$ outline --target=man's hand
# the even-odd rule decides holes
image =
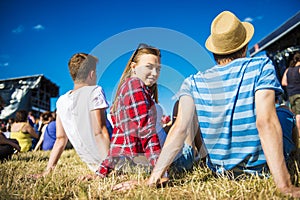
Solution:
[[[297,198],[299,198],[300,196],[300,188],[298,187],[296,187],[292,185],[291,186],[284,188],[279,188],[279,191],[284,194],[287,195]]]
[[[156,183],[155,183],[149,179],[146,181],[146,184],[151,187],[151,186],[155,186],[159,188],[160,187],[165,187],[168,182],[169,182],[169,178],[165,177],[160,178]]]

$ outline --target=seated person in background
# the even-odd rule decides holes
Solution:
[[[39,117],[35,119],[35,121],[33,125],[33,127],[35,131],[39,136],[39,138],[32,138],[32,149],[35,149],[36,146],[42,133],[42,129],[44,125],[43,122],[42,117],[43,113],[40,113]],[[29,121],[30,122],[32,119],[29,120]]]
[[[35,123],[35,118],[32,111],[29,111],[28,114],[28,121],[31,126],[34,127]]]
[[[45,130],[43,143],[42,144],[42,150],[52,150],[53,147],[56,139],[56,111],[52,112],[52,118],[53,118],[51,122],[50,122]]]
[[[47,111],[43,113],[42,112],[41,118],[42,116],[42,121],[43,125],[41,130],[41,134],[37,143],[34,149],[34,151],[35,151],[39,150],[44,142],[44,140],[46,129],[47,129],[50,122],[53,121],[52,113],[48,111]]]
[[[296,121],[295,116],[292,111],[288,107],[284,105],[280,105],[278,97],[275,98],[277,116],[281,125],[282,131],[283,132],[284,154],[286,160],[290,158],[291,158],[292,154],[297,155],[298,149],[299,136],[298,135],[298,129],[296,125]]]
[[[0,161],[2,162],[3,160],[10,159],[12,155],[16,151],[20,151],[21,149],[21,147],[19,145],[17,140],[13,139],[9,139],[2,133],[6,131],[7,131],[5,126],[3,127],[1,127],[0,134]],[[4,101],[0,95],[0,114],[3,109],[4,105]]]
[[[109,148],[110,141],[108,131],[106,127],[106,116],[105,111],[108,106],[104,93],[101,87],[95,84],[97,83],[96,67],[98,60],[96,57],[85,53],[75,53],[68,62],[69,71],[74,83],[74,88],[59,98],[56,105],[57,109],[56,124],[56,140],[50,155],[49,161],[45,171],[41,174],[32,175],[36,178],[44,176],[50,173],[55,167],[66,146],[69,138],[72,145],[83,162],[87,164],[91,171],[95,172],[100,163],[106,158]]]
[[[30,124],[29,124],[27,116],[28,116],[27,111],[23,110],[21,110],[16,112],[15,121],[16,122],[12,124],[11,129],[10,138],[12,139],[16,139],[21,147],[21,152],[28,152],[30,149],[31,151],[32,143],[32,138],[38,138],[38,135]]]
[[[7,123],[6,126],[7,132],[9,132],[10,134],[11,130],[11,125],[15,122],[14,118],[9,118]]]
[[[10,139],[6,138],[4,134],[0,130],[0,160],[1,162],[6,159],[10,159],[13,154],[17,151],[19,152],[21,149],[17,140],[15,139]]]
[[[292,60],[290,61],[289,66],[285,71],[282,78],[282,85],[287,87],[286,88],[289,99],[290,105],[292,111],[295,115],[296,119],[296,124],[298,128],[299,133],[298,133],[300,137],[300,52],[296,52],[293,56]]]
[[[164,127],[165,133],[166,131],[167,135],[170,129],[174,123],[176,119],[178,110],[178,106],[179,100],[177,100],[174,105],[173,107],[172,116],[171,123],[166,124],[166,126]]]
[[[161,122],[163,115],[163,110],[160,104],[156,103],[155,104],[157,113],[156,124],[156,130],[159,138],[160,146],[163,147],[163,145],[166,139],[167,135],[162,126]]]

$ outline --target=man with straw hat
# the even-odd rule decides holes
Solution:
[[[283,154],[283,140],[281,127],[275,110],[275,96],[283,91],[276,77],[275,71],[271,61],[266,57],[246,58],[248,44],[254,33],[254,28],[249,22],[241,22],[232,12],[224,11],[213,20],[211,27],[211,33],[206,42],[206,47],[213,55],[217,65],[204,72],[200,72],[185,79],[178,94],[179,100],[179,108],[176,121],[169,133],[157,163],[148,181],[149,185],[157,183],[182,147],[188,133],[193,134],[189,129],[199,125],[207,152],[207,164],[210,169],[217,174],[232,177],[236,177],[242,174],[249,174],[262,175],[270,171],[277,187],[282,193],[300,197],[300,189],[292,185]],[[191,123],[196,113],[199,123]]]

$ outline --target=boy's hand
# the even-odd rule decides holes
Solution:
[[[29,175],[30,178],[37,179],[47,176],[48,174],[54,170],[54,167],[52,167],[48,169],[43,172],[42,173]]]
[[[49,173],[50,172],[45,172],[47,171],[44,172],[39,174],[35,174],[29,175],[30,178],[37,179],[47,176]]]

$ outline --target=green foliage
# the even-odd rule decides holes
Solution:
[[[250,177],[239,180],[230,180],[226,178],[216,177],[206,168],[195,166],[195,170],[184,174],[180,177],[171,180],[167,186],[163,188],[152,188],[142,185],[126,192],[114,191],[111,189],[115,184],[132,179],[142,182],[150,175],[136,169],[134,173],[127,175],[119,175],[113,174],[109,177],[104,179],[97,179],[90,181],[78,181],[79,177],[91,173],[85,164],[79,158],[74,150],[66,150],[63,154],[55,170],[46,177],[35,180],[29,175],[41,173],[46,167],[50,153],[41,151],[37,152],[20,153],[13,156],[12,160],[7,161],[1,164],[0,171],[0,199],[252,199],[290,199],[290,197],[284,196],[277,191],[272,178],[267,179],[263,179],[256,177]],[[298,167],[293,169],[293,174],[292,178],[296,185],[300,183],[298,178],[296,178],[299,173]]]

